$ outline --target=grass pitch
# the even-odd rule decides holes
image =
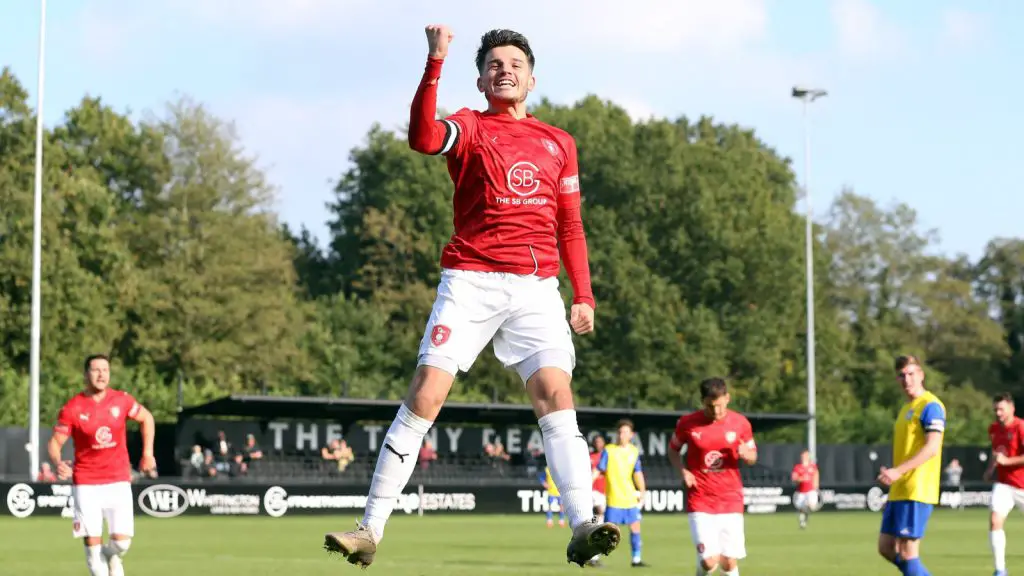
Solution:
[[[126,575],[319,576],[323,575],[428,576],[599,574],[631,574],[628,535],[600,570],[582,569],[564,561],[569,529],[545,528],[543,516],[429,516],[421,517],[394,516],[373,566],[366,573],[321,550],[323,532],[354,527],[355,517],[300,517],[270,518],[182,517],[170,519],[137,518],[136,538],[125,561]],[[874,553],[881,514],[859,513],[824,513],[813,517],[807,531],[798,530],[795,514],[748,515],[746,522],[748,558],[740,564],[742,574],[760,576],[806,574],[853,576],[899,574]],[[87,574],[81,545],[72,538],[69,520],[0,518],[0,574],[42,576]],[[933,515],[923,547],[923,560],[935,576],[991,574],[986,510],[957,511],[941,510]],[[648,515],[643,522],[643,554],[651,567],[639,573],[654,575],[693,575],[695,555],[684,515]],[[1012,516],[1007,523],[1009,573],[1024,573],[1024,521]]]

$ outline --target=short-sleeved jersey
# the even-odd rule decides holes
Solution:
[[[946,422],[945,406],[933,393],[925,391],[922,395],[906,403],[901,407],[894,424],[893,457],[893,467],[898,466],[913,457],[925,444],[928,432],[944,433]],[[933,505],[938,503],[940,493],[942,452],[940,444],[939,451],[931,458],[913,470],[904,474],[890,486],[888,499],[894,501],[907,500],[920,502]]]
[[[126,422],[137,415],[142,406],[127,392],[108,389],[100,401],[81,392],[69,400],[60,411],[54,432],[70,436],[74,446],[73,483],[77,485],[94,484],[106,484],[131,480],[131,468],[126,439]]]
[[[448,169],[454,185],[454,232],[441,257],[442,267],[467,270],[557,276],[560,266],[558,239],[559,194],[580,194],[576,143],[569,134],[530,115],[520,120],[511,117],[464,108],[444,119],[448,131],[441,152],[446,156]]]
[[[740,513],[744,511],[743,485],[739,467],[739,449],[742,444],[756,449],[749,420],[739,413],[727,411],[725,417],[717,421],[709,418],[702,410],[680,417],[670,443],[670,449],[678,452],[686,445],[686,468],[695,476],[696,485],[687,491],[686,506],[687,512],[698,512],[715,514]]]
[[[991,424],[989,428],[989,434],[993,453],[1001,453],[1008,457],[1015,457],[1024,455],[1024,420],[1015,417],[1008,426],[1004,426],[998,421]],[[1024,465],[1010,466],[996,466],[997,482],[1020,489],[1024,489]]]
[[[629,444],[624,446],[617,444],[607,444],[600,457],[597,468],[604,476],[606,480],[606,503],[609,508],[636,508],[638,504],[638,494],[633,476],[637,472],[643,472],[639,451],[635,445]]]
[[[807,493],[815,490],[814,479],[818,469],[815,463],[802,464],[804,463],[799,463],[794,466],[792,473],[796,477],[798,482],[797,491],[801,493]]]
[[[550,467],[545,467],[544,471],[539,476],[541,484],[546,486],[549,497],[560,497],[560,493],[550,471]]]
[[[606,480],[603,473],[597,476],[592,485],[592,490],[604,494],[606,493]],[[592,471],[599,470],[598,465],[604,452],[603,450],[600,452],[593,452],[590,454]]]

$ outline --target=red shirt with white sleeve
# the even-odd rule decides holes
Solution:
[[[142,407],[128,392],[107,389],[102,399],[97,401],[95,397],[80,393],[68,401],[60,411],[54,432],[70,436],[74,446],[73,483],[77,485],[106,484],[131,481],[131,465],[127,447],[126,430],[127,419],[135,417]]]
[[[802,464],[804,463],[799,463],[794,466],[792,473],[797,478],[798,482],[797,492],[802,493],[812,492],[815,490],[814,479],[818,469],[815,463]]]
[[[604,474],[599,474],[592,484],[592,490],[605,495],[606,487],[606,479]],[[591,467],[592,471],[596,470],[601,458],[601,452],[592,452],[590,455]]]
[[[442,120],[435,119],[437,91],[443,60],[430,58],[412,104],[408,138],[412,148],[425,154],[444,154],[454,186],[454,232],[442,253],[441,264],[443,268],[547,277],[557,276],[563,261],[574,291],[574,302],[595,305],[591,285],[587,247],[581,216],[580,186],[576,143],[569,134],[530,115],[518,120],[508,115],[487,113],[464,108]]]
[[[721,421],[710,419],[702,410],[680,417],[670,443],[670,449],[678,451],[687,445],[686,468],[695,476],[696,485],[688,490],[686,496],[686,511],[715,514],[742,513],[744,509],[743,485],[740,473],[738,449],[743,443],[756,450],[750,422],[742,415],[729,410]]]
[[[1015,417],[1008,426],[1004,426],[999,422],[993,422],[988,429],[993,452],[1003,454],[1008,457],[1014,457],[1024,455],[1024,420]],[[1019,489],[1024,489],[1024,465],[1010,466],[996,466],[997,482]]]

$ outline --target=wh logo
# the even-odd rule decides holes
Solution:
[[[171,485],[154,485],[146,488],[139,494],[138,503],[141,509],[150,516],[161,518],[168,518],[180,515],[189,507],[185,491],[179,487]]]
[[[540,170],[536,165],[528,161],[521,161],[516,163],[508,170],[506,178],[508,189],[515,194],[522,197],[527,197],[536,193],[540,185]]]

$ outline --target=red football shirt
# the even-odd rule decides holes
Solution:
[[[686,512],[699,512],[715,514],[740,513],[744,511],[743,486],[739,468],[738,447],[745,443],[755,448],[751,425],[746,417],[730,410],[722,420],[714,421],[701,411],[681,416],[670,443],[670,449],[678,451],[687,446],[686,467],[695,477],[697,485],[687,491]]]
[[[576,143],[569,134],[530,115],[522,119],[464,108],[440,121],[435,120],[437,81],[440,77],[442,60],[429,59],[411,110],[409,137],[411,147],[422,152],[444,155],[454,187],[454,231],[441,256],[441,267],[455,269],[548,277],[557,276],[563,261],[574,291],[574,303],[586,303],[594,307],[586,242],[581,216],[580,187]]]
[[[98,401],[93,397],[80,393],[68,401],[60,411],[54,432],[67,435],[72,439],[74,447],[73,481],[75,485],[91,484],[106,484],[131,480],[131,467],[126,440],[126,420],[135,416],[142,407],[129,393],[108,389],[102,399]]]
[[[605,495],[606,478],[602,473],[593,481],[592,490]],[[591,467],[592,471],[597,469],[598,464],[601,458],[601,453],[597,452],[590,454]]]
[[[993,452],[1003,454],[1009,457],[1024,455],[1024,420],[1015,417],[1009,426],[1004,427],[1000,422],[993,422],[988,429]],[[1024,488],[1024,465],[1016,466],[997,466],[997,481],[1015,488]]]
[[[797,491],[801,493],[811,492],[815,490],[814,481],[815,474],[818,470],[816,464],[812,463],[807,464],[797,463],[793,469],[793,474],[797,477],[798,481]]]

